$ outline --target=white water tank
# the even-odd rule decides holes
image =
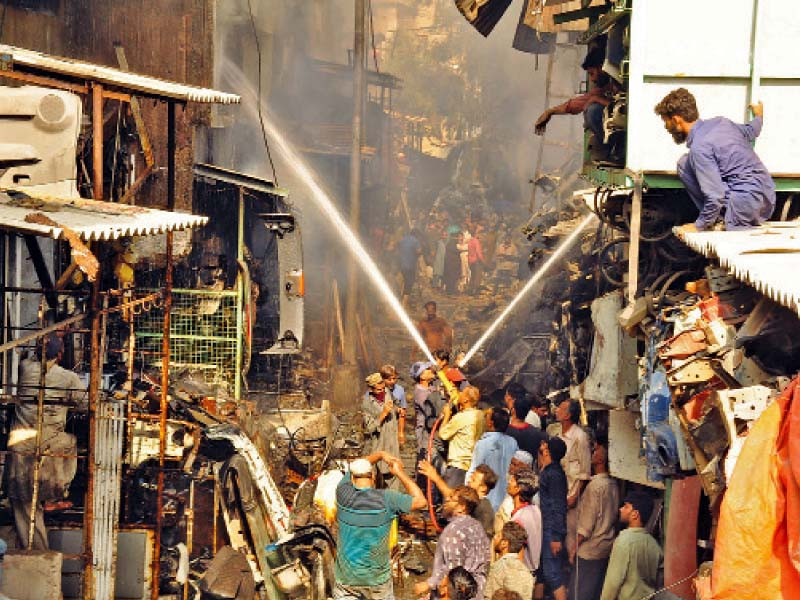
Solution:
[[[0,159],[4,160],[0,173],[0,186],[18,186],[33,187],[42,192],[64,197],[77,196],[76,176],[77,172],[76,156],[78,136],[80,131],[82,110],[81,100],[75,94],[60,90],[32,86],[14,87],[0,86]],[[19,161],[13,160],[18,155]]]

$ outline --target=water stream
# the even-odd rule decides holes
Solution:
[[[431,353],[418,330],[366,249],[337,209],[333,201],[318,182],[317,177],[307,163],[278,128],[268,112],[266,104],[262,101],[261,111],[264,127],[279,154],[307,188],[314,203],[326,216],[330,225],[351,253],[369,279],[423,352],[429,361],[435,362]],[[251,113],[254,119],[258,120],[257,93],[239,67],[229,60],[223,60],[223,72],[237,93],[250,98],[253,102],[243,102],[243,106]],[[347,323],[346,327],[355,327],[354,323]]]
[[[588,215],[579,224],[559,245],[552,254],[537,270],[506,307],[498,316],[469,350],[459,364],[460,368],[464,366],[495,332],[511,313],[517,305],[553,265],[557,263],[579,238],[581,233],[597,218],[593,213]]]

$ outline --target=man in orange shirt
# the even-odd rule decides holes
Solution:
[[[437,316],[437,304],[433,301],[428,301],[424,306],[426,313],[425,318],[418,322],[417,327],[430,351],[444,350],[451,351],[453,342],[453,329],[444,318]]]

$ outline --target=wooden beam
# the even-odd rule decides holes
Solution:
[[[135,96],[129,96],[129,100],[140,143],[147,167],[151,170],[154,164],[152,148],[144,121],[141,113],[141,109],[138,100]],[[115,50],[120,69],[127,72],[129,68],[124,49],[121,45],[115,43]],[[126,193],[125,198],[129,195]]]
[[[92,87],[92,115],[93,137],[93,149],[92,153],[93,159],[93,200],[103,200],[103,125],[103,89],[102,85],[95,83]]]
[[[59,80],[18,71],[4,70],[0,70],[0,77],[26,82],[41,86],[67,90],[81,94],[88,94],[89,90],[88,86]]]
[[[641,172],[634,174],[634,190],[632,198],[632,207],[630,231],[628,277],[628,301],[631,305],[635,300],[638,289],[638,278],[640,242],[641,214],[643,190],[643,176]]]

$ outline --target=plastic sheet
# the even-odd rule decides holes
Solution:
[[[715,550],[712,584],[714,600],[775,600],[800,598],[800,378],[795,378],[784,392],[756,421],[744,444],[722,503]]]

